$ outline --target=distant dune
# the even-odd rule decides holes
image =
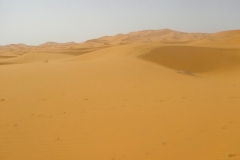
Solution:
[[[236,160],[240,159],[240,50],[240,30],[226,31],[211,34],[201,33],[186,33],[165,29],[160,30],[148,30],[98,38],[81,43],[70,42],[64,43],[48,42],[38,46],[28,46],[24,44],[12,44],[5,46],[0,46],[0,160],[131,160]]]

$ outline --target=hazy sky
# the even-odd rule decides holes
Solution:
[[[31,45],[38,45],[47,41],[62,42],[67,42],[71,41],[80,42],[90,39],[108,35],[114,35],[120,33],[150,29],[160,29],[167,28],[180,31],[191,32],[216,32],[224,30],[240,29],[240,0],[0,0],[0,45],[16,43],[23,43]]]

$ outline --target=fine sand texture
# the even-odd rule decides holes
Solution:
[[[240,31],[226,31],[212,34],[196,33],[185,33],[164,29],[155,31],[149,30],[99,38],[80,43],[71,42],[62,44],[50,42],[37,46],[29,46],[22,44],[14,44],[0,47],[0,160],[240,160]]]

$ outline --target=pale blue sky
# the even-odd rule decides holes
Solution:
[[[180,31],[189,32],[216,32],[225,30],[240,29],[240,0],[0,0],[0,45],[19,43],[23,43],[31,45],[38,45],[47,41],[62,42],[68,42],[72,41],[79,42],[107,35],[114,35],[120,33],[150,29],[160,29],[167,28]]]

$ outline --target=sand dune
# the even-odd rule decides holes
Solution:
[[[196,42],[195,45],[198,44],[207,46],[216,47],[220,47],[220,48],[224,47],[239,48],[240,46],[240,42],[239,44],[240,38],[240,31],[238,30],[233,30],[229,31],[226,31],[220,32],[213,34],[206,39]]]
[[[88,48],[90,50],[87,52],[95,51],[104,48],[113,47],[113,46],[130,44],[143,43],[148,43],[177,44],[188,43],[197,41],[205,39],[212,34],[198,33],[187,33],[179,32],[168,29],[163,29],[161,30],[149,30],[136,32],[132,32],[128,34],[119,34],[115,36],[107,36],[96,39],[91,40],[81,43],[77,43],[73,42],[65,43],[47,42],[38,46],[29,46],[22,44],[13,44],[5,46],[0,46],[0,56],[9,55],[9,54],[20,55],[37,51],[46,52],[70,52],[68,53],[75,52],[81,52],[82,49]]]
[[[227,31],[214,34],[194,33],[184,33],[166,29],[154,31],[143,31],[104,37],[80,43],[66,43],[62,44],[49,42],[39,46],[11,45],[0,47],[0,160],[43,160],[47,159],[70,160],[160,160],[203,160],[208,159],[215,160],[240,159],[240,116],[240,60],[239,31]]]
[[[161,47],[154,50],[145,55],[141,56],[141,58],[149,61],[157,63],[163,66],[177,70],[187,70],[191,72],[206,72],[215,70],[223,68],[224,69],[228,68],[230,69],[233,67],[240,67],[240,49],[233,49],[211,48],[203,47],[181,46],[164,46],[166,47]]]

